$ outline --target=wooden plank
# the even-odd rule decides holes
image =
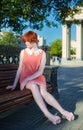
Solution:
[[[0,112],[6,111],[12,108],[22,105],[26,103],[28,103],[33,100],[33,99],[32,95],[28,95],[21,98],[17,98],[19,99],[11,101],[5,103],[1,105],[0,106]]]
[[[18,64],[0,64],[0,71],[4,71],[7,70],[5,71],[13,70],[17,70],[18,66]]]

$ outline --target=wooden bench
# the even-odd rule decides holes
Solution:
[[[0,64],[0,113],[4,113],[5,111],[10,110],[10,109],[20,105],[28,103],[32,101],[33,101],[33,97],[31,91],[26,89],[25,89],[22,91],[20,91],[19,84],[19,82],[15,90],[14,91],[8,90],[6,90],[6,86],[11,85],[13,83],[15,76],[18,66],[18,64]],[[47,90],[48,92],[52,92],[52,88],[53,89],[51,84],[49,83],[47,83]]]

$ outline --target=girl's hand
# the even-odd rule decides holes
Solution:
[[[22,82],[20,86],[20,90],[23,90],[25,86],[26,85]]]
[[[13,91],[16,87],[17,86],[10,85],[6,87],[7,90],[10,89]]]

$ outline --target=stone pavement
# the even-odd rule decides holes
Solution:
[[[62,123],[56,126],[57,125],[54,125],[45,118],[43,114],[34,102],[31,103],[27,105],[27,104],[21,107],[16,110],[15,110],[8,116],[3,119],[0,119],[0,130],[83,130],[83,66],[60,66],[58,70],[57,80],[59,91],[60,97],[58,101],[59,101],[64,108],[70,111],[74,112],[74,113],[76,116],[76,120],[75,120],[71,122],[66,121],[68,120],[62,119]],[[56,110],[52,109],[51,112],[56,113]]]

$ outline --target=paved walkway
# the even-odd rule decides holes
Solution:
[[[60,66],[58,70],[58,85],[60,96],[59,101],[64,108],[70,111],[73,111],[76,115],[76,120],[75,120],[71,122],[66,121],[68,120],[62,119],[62,123],[56,126],[54,125],[46,119],[42,113],[34,102],[28,105],[25,105],[20,108],[19,108],[12,113],[12,114],[7,117],[3,119],[0,119],[0,130],[35,130],[83,130],[83,68],[81,65],[80,67],[74,66],[76,67],[70,66],[72,67],[64,66]],[[55,113],[57,112],[53,109],[52,112]]]

